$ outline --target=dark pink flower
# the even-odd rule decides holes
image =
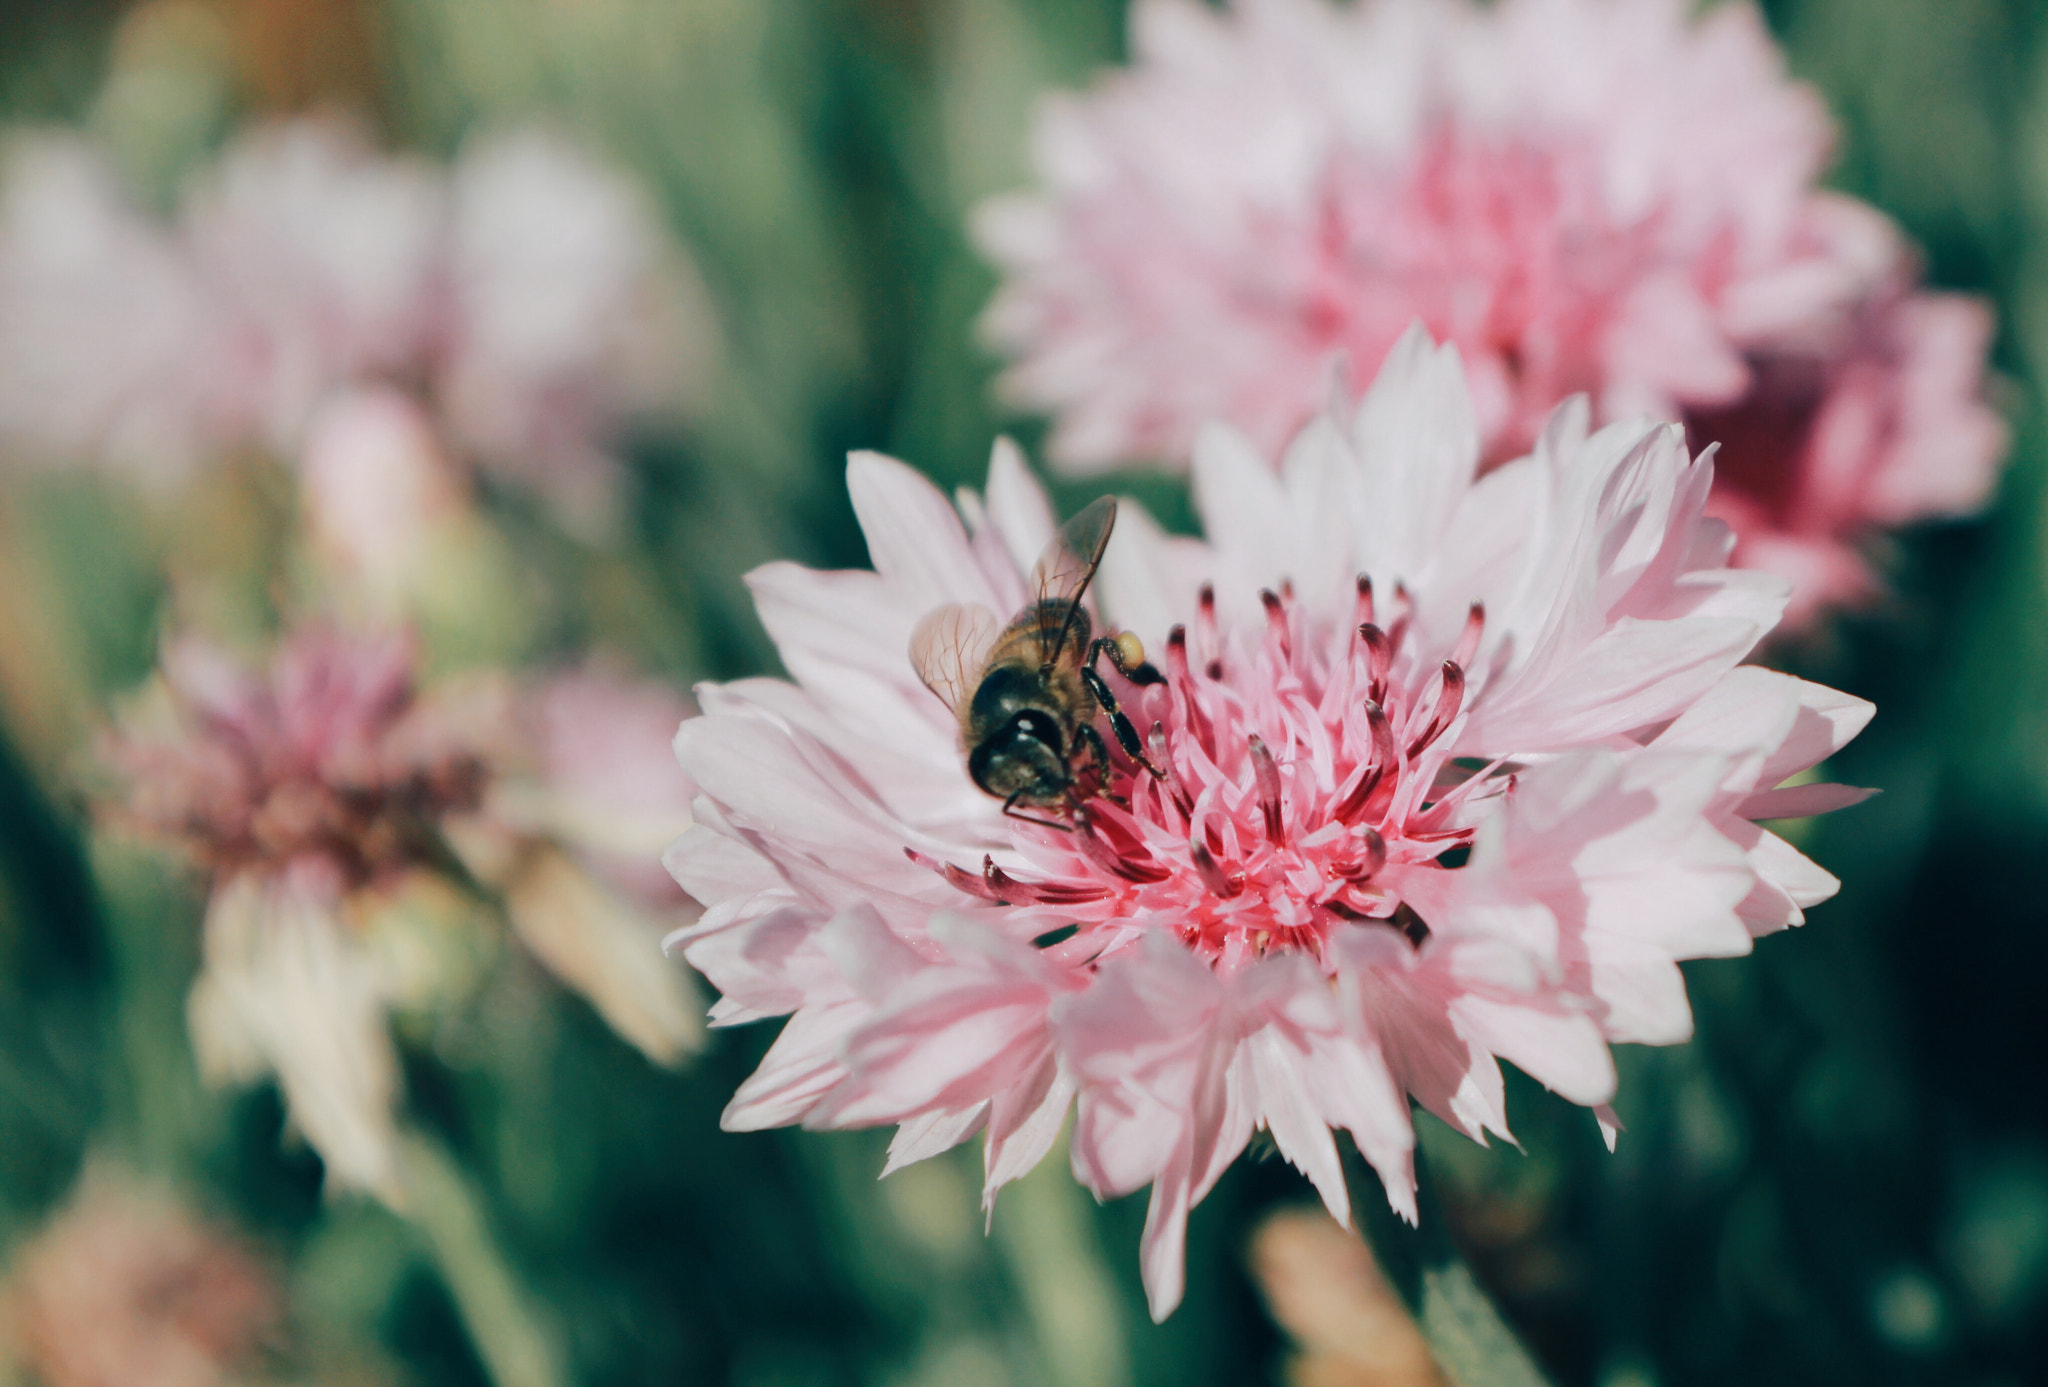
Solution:
[[[1873,585],[1857,546],[1873,530],[1981,506],[2004,456],[2005,430],[1981,397],[1989,315],[1975,303],[1913,294],[1913,261],[1900,233],[1872,207],[1817,189],[1833,133],[1815,94],[1790,80],[1758,14],[1738,2],[1693,19],[1677,0],[1364,0],[1240,0],[1221,13],[1191,0],[1143,0],[1133,12],[1134,66],[1045,107],[1033,143],[1041,190],[994,200],[978,212],[978,238],[1006,276],[984,326],[1012,362],[1002,387],[1014,403],[1053,414],[1053,460],[1080,472],[1146,459],[1181,465],[1203,423],[1227,421],[1273,456],[1352,373],[1366,378],[1414,322],[1462,350],[1489,462],[1524,453],[1557,403],[1584,392],[1602,422],[1642,415],[1687,421],[1698,443],[1727,442],[1717,508],[1740,523],[1738,561],[1799,580],[1795,619]]]

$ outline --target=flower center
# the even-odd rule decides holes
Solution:
[[[1127,947],[1147,931],[1166,930],[1214,966],[1227,969],[1270,951],[1294,949],[1322,958],[1333,932],[1352,926],[1394,927],[1418,942],[1427,927],[1403,899],[1403,875],[1449,868],[1472,838],[1471,809],[1506,785],[1497,765],[1476,768],[1449,760],[1448,748],[1465,700],[1465,672],[1484,625],[1477,605],[1449,658],[1434,663],[1414,650],[1406,594],[1398,592],[1382,625],[1369,580],[1360,578],[1352,622],[1317,619],[1284,594],[1262,593],[1264,628],[1229,642],[1220,639],[1213,593],[1205,589],[1193,631],[1177,626],[1166,642],[1163,684],[1140,686],[1104,674],[1142,735],[1150,768],[1118,750],[1099,790],[1067,815],[1064,829],[1018,824],[1013,839],[1024,864],[1013,870],[985,858],[979,873],[921,858],[967,894],[1029,912],[1048,929],[1076,927],[1048,951],[1080,964]]]
[[[479,757],[453,754],[432,764],[407,768],[398,775],[357,784],[334,783],[314,773],[285,776],[260,792],[243,832],[219,835],[211,846],[226,863],[277,863],[311,855],[329,860],[350,884],[360,884],[398,866],[433,859],[438,822],[447,813],[474,810],[481,802],[489,771]]]
[[[1323,350],[1341,350],[1363,367],[1379,361],[1414,320],[1464,349],[1493,442],[1488,456],[1501,461],[1527,448],[1554,403],[1576,392],[1596,392],[1601,384],[1600,341],[1623,296],[1655,265],[1660,221],[1654,214],[1620,226],[1606,210],[1596,158],[1580,147],[1506,138],[1445,123],[1424,140],[1401,176],[1390,176],[1377,160],[1337,153],[1324,172],[1314,224],[1302,244],[1292,301],[1302,335]]]

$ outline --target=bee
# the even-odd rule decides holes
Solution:
[[[1163,775],[1145,754],[1135,728],[1095,666],[1105,656],[1123,676],[1138,684],[1164,683],[1163,675],[1145,661],[1142,643],[1129,631],[1097,637],[1083,599],[1101,562],[1116,518],[1116,501],[1106,496],[1090,505],[1062,528],[1038,559],[1030,579],[1031,602],[1006,624],[981,604],[949,604],[924,616],[911,636],[910,659],[920,678],[957,717],[970,778],[1012,817],[1065,830],[1072,825],[1027,810],[1077,813],[1088,795],[1102,792],[1112,769],[1109,752],[1095,720],[1105,714],[1123,751],[1155,777]]]

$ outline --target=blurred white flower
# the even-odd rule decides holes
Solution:
[[[105,154],[82,136],[45,132],[15,138],[0,183],[0,435],[18,453],[55,462],[101,461],[170,481],[206,459],[252,447],[296,458],[329,401],[378,386],[404,391],[431,419],[450,454],[540,492],[585,531],[607,519],[617,467],[608,450],[637,418],[686,410],[703,397],[716,334],[706,296],[688,261],[636,184],[560,135],[521,129],[474,139],[451,169],[377,151],[355,123],[309,117],[246,130],[192,180],[173,219],[151,218],[126,196]]]
[[[563,136],[525,128],[471,140],[453,170],[450,263],[453,296],[452,339],[438,383],[442,406],[456,435],[481,458],[586,516],[607,497],[613,462],[599,445],[631,416],[674,410],[695,403],[709,369],[710,313],[703,289],[662,228],[641,189],[619,172],[596,163]]]
[[[400,1202],[401,1181],[394,1110],[400,1084],[398,1055],[386,1028],[385,1015],[400,990],[399,979],[360,943],[368,900],[338,893],[332,880],[304,863],[277,872],[245,871],[217,884],[207,911],[203,944],[204,967],[188,998],[188,1019],[200,1072],[211,1083],[241,1085],[275,1074],[287,1101],[291,1122],[321,1156],[337,1186],[365,1189],[394,1204]]]
[[[63,460],[91,456],[149,481],[178,480],[230,431],[231,404],[219,397],[207,366],[219,355],[216,318],[192,266],[167,234],[136,215],[104,160],[81,139],[45,134],[18,137],[7,147],[5,184],[0,184],[0,436],[17,455]]]
[[[690,804],[696,790],[667,749],[679,725],[696,710],[686,698],[665,685],[627,677],[613,661],[601,659],[541,681],[532,687],[526,707],[528,743],[538,749],[546,826],[622,889],[655,906],[670,906],[688,900],[660,864],[661,853],[691,824]]]
[[[441,329],[445,190],[435,170],[421,159],[380,155],[357,126],[339,121],[303,120],[252,129],[238,138],[213,167],[202,171],[183,202],[179,239],[213,312],[223,320],[222,356],[209,363],[241,409],[248,437],[281,452],[295,451],[316,406],[339,386],[367,379],[402,379],[422,368]]]

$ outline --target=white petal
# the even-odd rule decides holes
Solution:
[[[1411,327],[1387,357],[1361,403],[1352,430],[1362,469],[1361,510],[1351,518],[1361,539],[1357,566],[1388,586],[1403,579],[1414,586],[1446,546],[1450,521],[1473,481],[1480,457],[1479,429],[1459,356],[1454,346],[1437,346],[1419,324]]]
[[[1028,574],[1057,531],[1058,522],[1044,491],[1031,472],[1020,448],[1008,437],[999,438],[992,449],[985,499],[989,519],[1000,535],[1017,574]],[[1007,616],[1008,610],[998,606],[998,611]],[[1129,517],[1119,516],[1119,525]]]
[[[757,1131],[798,1122],[824,1094],[847,1075],[837,1056],[846,1037],[873,1013],[865,1002],[851,1001],[806,1008],[792,1016],[754,1073],[739,1088],[721,1116],[720,1127],[727,1131]]]
[[[195,1040],[230,1024],[245,1043],[232,1059],[245,1076],[252,1051],[277,1073],[291,1120],[321,1156],[336,1186],[365,1189],[392,1201],[398,1192],[395,1107],[399,1081],[397,1057],[386,1028],[384,988],[323,892],[290,879],[267,879],[246,872],[222,884],[209,908],[205,939],[205,969],[194,988]]]
[[[955,1112],[932,1112],[907,1119],[900,1126],[889,1147],[882,1176],[950,1150],[979,1131],[987,1119],[988,1105],[984,1101]]]
[[[993,607],[999,601],[978,561],[954,509],[937,487],[909,466],[874,452],[856,452],[848,458],[847,489],[867,542],[874,569],[910,607],[926,610],[948,602],[977,603]]]

